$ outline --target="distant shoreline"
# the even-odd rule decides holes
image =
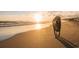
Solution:
[[[31,25],[38,24],[35,22],[29,22],[17,21],[0,21],[0,27],[9,27],[18,26]],[[47,22],[39,22],[39,24],[45,24],[50,22],[45,21]]]

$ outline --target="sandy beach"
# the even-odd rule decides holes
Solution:
[[[64,44],[62,44],[59,40],[55,39],[54,34],[53,28],[50,24],[50,26],[43,28],[35,30],[27,31],[28,32],[23,32],[19,34],[17,34],[14,36],[6,40],[0,41],[0,47],[7,48],[61,48],[65,47]],[[62,37],[66,40],[67,40],[76,45],[79,47],[79,28],[77,23],[70,22],[66,21],[68,22],[63,22],[62,24],[61,33],[61,37]],[[26,26],[24,29],[28,29]]]
[[[56,39],[55,39],[52,26],[49,26],[49,27],[41,29],[35,30],[30,31],[18,34],[7,40],[1,41],[0,43],[0,47],[7,48],[60,48],[64,47],[63,44],[62,44]]]

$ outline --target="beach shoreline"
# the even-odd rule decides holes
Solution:
[[[52,31],[52,26],[49,26],[49,27],[38,30],[34,30],[26,32],[20,33],[21,34],[16,34],[16,35],[6,40],[0,42],[0,47],[4,47],[13,48],[55,48],[62,47],[60,48],[64,47],[59,41],[54,38],[54,35]]]

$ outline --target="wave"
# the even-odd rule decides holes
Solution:
[[[8,27],[1,27],[0,30],[0,41],[5,40],[15,35],[20,33],[29,31],[34,30],[39,30],[46,27],[48,27],[52,24],[47,23],[45,24],[41,24],[29,25],[20,26]]]

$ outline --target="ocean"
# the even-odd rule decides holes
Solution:
[[[17,34],[29,31],[35,30],[39,30],[43,28],[49,27],[51,24],[47,23],[45,24],[38,24],[30,25],[18,26],[6,27],[0,27],[0,41],[6,40],[12,37]]]

